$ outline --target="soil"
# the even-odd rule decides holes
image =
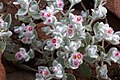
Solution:
[[[7,76],[7,80],[35,80],[35,72],[24,69],[21,68],[13,64],[13,62],[6,61],[3,57],[3,63],[5,67]],[[1,1],[3,2],[5,6],[3,7],[5,7],[3,11],[1,12],[6,14],[10,13],[12,14],[13,22],[12,20],[12,25],[20,25],[20,22],[14,18],[15,16],[16,11],[17,13],[17,7],[12,4],[12,2],[15,0],[0,0]],[[120,19],[115,16],[114,14],[109,11],[108,12],[108,17],[107,15],[108,23],[110,23],[110,27],[111,25],[115,31],[119,31],[120,29]],[[113,65],[108,67],[109,69],[109,74],[108,74],[111,79],[114,80],[120,80],[120,67],[116,64],[113,63]],[[77,71],[75,71],[74,74],[76,75],[77,79],[78,80],[96,80],[95,75],[94,73],[93,76],[90,78],[82,77],[85,75],[81,75],[77,74]],[[81,4],[77,4],[77,5],[73,7],[78,10],[73,13],[78,14],[80,13],[79,7],[80,9],[79,5]],[[41,33],[41,31],[38,31],[40,34],[44,34],[41,36],[39,36],[40,38],[45,39],[49,36],[46,37],[44,33]],[[92,5],[92,3],[85,2],[86,6],[87,4],[88,10],[90,7],[94,7]],[[42,23],[38,23],[36,29],[38,30],[39,26],[39,25],[43,25]],[[120,51],[120,45],[117,45],[119,46],[115,46],[119,48]],[[1,70],[0,73],[2,73]],[[69,7],[69,2],[68,5]],[[67,5],[67,2],[66,3]],[[67,7],[66,8],[67,10]]]

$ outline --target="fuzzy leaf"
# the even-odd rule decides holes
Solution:
[[[90,77],[91,77],[92,73],[91,69],[90,68],[87,64],[84,63],[80,65],[78,69],[81,74],[83,74],[83,76]]]
[[[7,15],[4,20],[4,21],[8,23],[7,25],[7,29],[10,27],[12,20],[11,14],[7,14]]]
[[[86,56],[84,58],[86,62],[91,63],[93,63],[95,60],[95,58],[91,58]]]
[[[29,25],[33,27],[37,26],[36,25],[35,23],[31,22]]]
[[[86,25],[85,28],[87,31],[91,31],[92,30],[91,25]]]
[[[65,67],[64,60],[62,57],[58,57],[57,56],[56,61],[62,65],[64,67]]]
[[[32,18],[36,19],[40,19],[40,14],[38,13],[34,14],[32,14]]]
[[[99,22],[98,22],[94,24],[93,29],[95,34],[97,34]]]
[[[72,74],[66,74],[67,78],[67,80],[76,80],[75,76]]]
[[[15,61],[15,54],[11,53],[4,53],[4,57],[9,61]]]
[[[28,10],[26,9],[19,9],[17,14],[20,16],[23,16],[27,14]]]
[[[1,41],[0,42],[0,50],[2,50],[2,54],[3,53],[6,47],[6,43]]]

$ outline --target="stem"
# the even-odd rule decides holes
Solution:
[[[105,65],[104,64],[103,53],[102,51],[101,56],[101,66]],[[104,48],[104,40],[102,40],[102,48]]]
[[[71,4],[66,14],[64,15],[67,16],[68,15],[70,11],[73,6],[73,4]]]
[[[80,1],[81,5],[86,12],[87,10],[84,4],[83,3],[82,1],[81,3]]]
[[[20,65],[16,65],[24,69],[30,70],[36,72],[37,72],[37,70],[26,65],[22,64]]]

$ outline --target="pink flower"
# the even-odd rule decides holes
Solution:
[[[74,37],[75,33],[73,27],[74,26],[68,26],[66,33],[66,35],[69,39],[70,38]]]
[[[80,16],[75,15],[71,13],[69,15],[69,19],[73,22],[78,24],[82,24],[83,19],[82,16],[78,15]]]
[[[25,30],[28,31],[33,31],[34,29],[32,26],[28,25],[29,26],[25,26]]]
[[[20,61],[24,61],[22,60],[28,61],[30,58],[31,57],[27,54],[25,49],[24,48],[20,48],[19,50],[15,55],[16,59]]]
[[[44,77],[44,78],[49,76],[51,74],[48,68],[43,66],[39,66],[38,69],[38,73],[36,74],[40,74],[39,75]]]
[[[69,61],[70,66],[72,69],[76,69],[80,66],[79,65],[83,63],[82,58],[83,60],[83,55],[80,53],[72,53],[71,56],[68,61]]]
[[[56,0],[57,5],[59,8],[63,8],[64,6],[63,0]]]
[[[73,54],[75,53],[71,54],[72,59],[79,60],[80,61],[83,57],[84,56],[80,53]]]
[[[25,44],[30,44],[32,41],[32,39],[28,37],[24,37],[20,40]]]

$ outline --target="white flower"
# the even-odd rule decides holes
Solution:
[[[86,51],[86,56],[88,56],[92,58],[97,58],[98,57],[97,50],[97,46],[95,45],[88,45],[85,51]]]
[[[66,31],[64,35],[65,36],[69,38],[73,38],[75,34],[75,30],[74,32],[75,28],[74,30],[73,26],[68,26]]]
[[[54,59],[52,70],[54,73],[55,77],[59,79],[63,77],[63,70],[62,65],[55,60]]]
[[[47,50],[51,50],[51,51],[55,49],[58,49],[61,45],[63,41],[64,40],[60,37],[56,36],[55,37],[51,39],[51,40],[47,42],[47,46],[45,46],[46,51]]]
[[[108,26],[110,25],[106,24],[100,28],[100,31],[103,33],[104,39],[109,41],[112,40],[112,35],[114,32],[112,28]]]
[[[63,0],[55,0],[55,3],[53,4],[56,4],[55,9],[62,10],[63,10],[64,5]]]
[[[29,37],[24,37],[20,40],[25,44],[31,44],[32,43],[32,39]]]
[[[98,73],[97,77],[101,77],[100,78],[109,80],[108,77],[107,73],[108,73],[107,65],[104,65],[102,66],[97,69]]]
[[[54,6],[52,4],[49,8],[47,5],[46,9],[41,11],[41,18],[45,18],[45,19],[49,17],[54,16],[55,12]]]
[[[65,46],[66,49],[70,51],[74,51],[73,52],[77,51],[77,50],[81,45],[81,41],[70,41],[68,44],[68,46]]]
[[[96,9],[91,9],[93,13],[93,15],[96,19],[103,18],[105,17],[107,13],[107,9],[102,5],[99,5],[97,9],[95,10]]]
[[[55,16],[51,16],[51,17],[46,18],[44,22],[44,24],[51,25],[55,24],[56,26],[57,20]]]
[[[115,45],[116,45],[120,44],[120,31],[116,32],[112,35],[112,40],[110,42]]]
[[[75,5],[76,4],[82,1],[83,0],[69,0],[71,4]]]
[[[109,53],[110,59],[114,61],[115,62],[116,62],[120,61],[120,52],[116,49],[118,48],[114,48],[114,47],[110,49],[108,53]]]
[[[82,59],[83,61],[83,55],[82,54],[78,52],[79,53],[72,53],[71,56],[68,61],[69,61],[69,64],[72,69],[76,69],[80,66],[79,65],[83,63]]]
[[[49,78],[51,74],[48,68],[43,66],[39,66],[38,69],[38,73],[36,73],[36,80],[51,80],[46,78]]]
[[[20,48],[19,50],[20,51],[16,53],[15,56],[17,60],[24,61],[24,60],[27,61],[30,59],[30,56],[27,54],[25,49],[24,48]]]
[[[75,15],[71,13],[69,13],[69,20],[73,23],[81,24],[79,25],[82,26],[83,19],[82,16],[78,15],[80,16]]]

